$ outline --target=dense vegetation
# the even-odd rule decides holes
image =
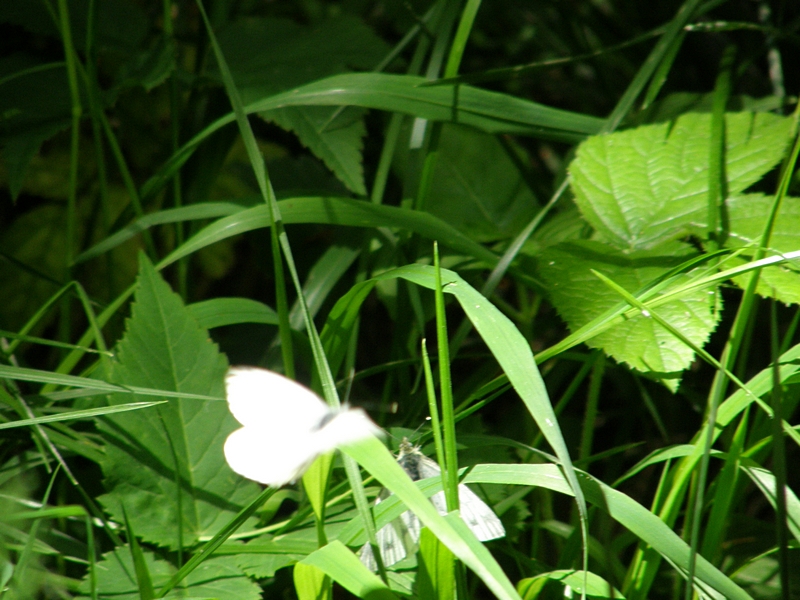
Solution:
[[[0,598],[396,598],[742,598],[800,598],[798,459],[800,228],[796,95],[800,86],[800,4],[776,0],[699,2],[456,0],[237,1],[47,0],[0,3],[0,135],[3,196],[0,205]],[[372,438],[316,461],[297,485],[266,489],[231,472],[222,453],[225,439],[238,426],[225,401],[225,370],[236,364],[260,365],[307,384],[331,404],[361,405],[387,433],[385,445]],[[425,523],[417,553],[373,575],[357,558],[359,548],[408,507]],[[441,516],[419,491],[457,496],[458,474],[501,518],[507,535],[482,545],[454,515]],[[406,435],[443,466],[445,476],[414,485],[391,456]],[[372,504],[383,486],[395,496]]]

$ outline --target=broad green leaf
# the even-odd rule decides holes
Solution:
[[[115,518],[121,519],[121,506],[125,506],[134,529],[144,540],[174,549],[196,543],[200,537],[212,535],[231,519],[247,501],[258,493],[258,486],[236,475],[226,465],[222,450],[224,440],[237,426],[224,401],[208,401],[189,399],[171,399],[168,404],[97,420],[105,441],[106,459],[101,463],[108,493],[101,497],[102,503]],[[207,331],[200,327],[142,254],[136,292],[125,334],[115,350],[119,361],[114,364],[113,383],[142,386],[176,392],[203,393],[221,398],[226,362],[209,339]],[[137,396],[116,394],[109,397],[112,405],[129,402]]]
[[[547,287],[552,303],[573,332],[620,303],[622,299],[591,273],[591,269],[601,272],[630,292],[634,293],[697,254],[692,247],[675,241],[647,251],[623,252],[609,245],[585,240],[559,244],[546,248],[538,258],[538,270]],[[687,368],[693,359],[694,352],[652,319],[639,314],[586,341],[590,347],[603,349],[606,353],[640,371],[662,374],[674,374]],[[716,325],[718,316],[714,309],[716,296],[705,290],[699,290],[657,308],[659,315],[677,327],[696,345],[702,346]],[[677,280],[677,285],[688,280],[685,275]]]
[[[318,545],[315,540],[309,540],[310,547],[306,549],[301,553],[292,552],[286,548],[282,542],[275,544],[275,549],[271,552],[267,551],[259,553],[253,552],[254,548],[250,548],[248,552],[237,555],[237,565],[249,576],[260,579],[274,577],[277,571],[298,562],[317,549]]]
[[[490,241],[512,237],[519,232],[538,210],[538,203],[522,177],[519,170],[496,137],[470,128],[453,125],[444,125],[439,142],[438,157],[431,187],[424,209],[477,241]],[[402,168],[407,170],[407,165],[403,163]],[[407,152],[399,156],[406,158]]]
[[[730,268],[747,262],[747,258],[751,258],[760,242],[767,217],[770,213],[774,198],[758,194],[749,194],[729,198],[726,202],[728,236],[724,242],[726,247],[733,248],[750,247],[743,256],[734,257],[722,264],[723,268]],[[764,268],[761,272],[756,292],[766,298],[774,298],[787,304],[800,304],[800,275],[796,264],[791,263]],[[800,248],[800,198],[785,197],[774,225],[766,256],[794,251]],[[748,284],[749,274],[732,279],[735,283],[744,289]]]
[[[686,114],[674,121],[591,138],[580,145],[569,170],[576,202],[587,220],[605,240],[622,249],[644,249],[684,235],[692,223],[707,221],[708,157],[711,116],[707,114]],[[725,121],[727,191],[729,195],[738,194],[763,177],[783,157],[793,129],[792,119],[765,113],[727,113]]]
[[[261,588],[242,573],[236,565],[234,557],[214,557],[203,563],[202,567],[191,573],[184,582],[185,587],[174,589],[164,597],[168,599],[189,598],[215,598],[219,600],[258,600],[262,597]],[[96,567],[97,579],[97,597],[101,600],[139,600],[140,596],[134,574],[135,570],[130,550],[125,546],[105,554]],[[144,560],[155,588],[162,587],[177,570],[172,564],[156,557],[150,552],[143,552]],[[90,587],[88,576],[79,585],[79,600],[89,600]]]
[[[244,543],[238,542],[226,542],[215,553],[219,555],[228,554],[237,555],[237,564],[250,576],[260,579],[274,576],[277,570],[300,561],[319,548],[319,541],[314,525],[309,519],[305,520],[294,529],[282,532],[276,536],[265,534]],[[335,539],[341,530],[357,516],[355,511],[350,510],[338,515],[326,514],[325,531],[329,539]],[[283,489],[276,494],[289,493],[299,500],[299,494]]]

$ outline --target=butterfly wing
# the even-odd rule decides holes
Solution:
[[[226,393],[229,409],[238,422],[247,427],[255,427],[264,432],[295,432],[310,431],[322,421],[330,411],[327,406],[314,392],[294,381],[274,372],[254,367],[231,367],[226,377]]]
[[[226,378],[226,392],[230,412],[244,426],[228,436],[224,447],[225,457],[230,467],[240,475],[277,488],[298,479],[318,455],[332,450],[338,446],[358,440],[381,432],[361,409],[333,411],[312,391],[297,383],[271,371],[248,367],[232,367]]]
[[[385,567],[391,566],[405,558],[407,553],[401,534],[398,532],[394,523],[390,523],[380,529],[376,535],[376,539]],[[361,549],[359,553],[359,557],[362,563],[373,572],[378,570],[377,563],[375,559],[371,545],[367,542]]]
[[[480,541],[485,541],[505,537],[505,531],[501,521],[489,506],[485,503],[468,487],[461,483],[458,487],[460,512],[460,516]]]
[[[225,459],[235,472],[250,479],[275,487],[279,487],[298,478],[319,453],[314,441],[313,432],[330,414],[328,407],[309,389],[279,374],[263,369],[248,367],[231,367],[226,377],[226,393],[229,409],[233,415],[244,427],[231,433],[224,444]]]
[[[461,517],[480,541],[487,541],[505,536],[505,531],[501,521],[487,504],[483,502],[471,489],[464,484],[460,484],[458,488],[460,512]],[[416,448],[412,446],[404,440],[400,450],[399,462],[413,479],[423,479],[440,475],[441,471],[437,463],[424,455]],[[437,492],[430,499],[434,506],[441,515],[447,515],[446,497],[443,492]],[[419,539],[419,533],[417,529],[417,535],[415,539]]]
[[[411,511],[405,511],[398,519],[380,529],[376,535],[376,541],[385,565],[389,566],[403,559],[407,554],[406,545],[416,545],[419,541],[422,525],[417,516]],[[481,542],[505,536],[505,531],[500,520],[489,507],[473,492],[465,484],[458,485],[461,517]],[[422,454],[419,450],[404,439],[401,443],[397,461],[413,481],[440,476],[442,471],[436,462]],[[359,555],[363,563],[373,571],[378,568],[370,545],[366,543],[361,549]],[[443,491],[439,491],[429,499],[441,515],[447,515],[446,499]],[[376,505],[381,501],[380,496],[376,501]]]
[[[377,545],[380,550],[384,566],[388,567],[404,559],[407,555],[406,545],[404,542],[405,532],[401,529],[402,522],[394,521],[387,524],[378,530],[376,534],[376,541]],[[373,571],[377,571],[377,563],[375,559],[371,545],[368,543],[363,545],[359,553],[359,557],[363,564]],[[375,501],[375,507],[379,504],[383,498],[379,496]]]
[[[422,454],[419,449],[411,445],[405,439],[401,442],[398,462],[413,481],[441,476],[441,470],[436,462]],[[409,533],[410,537],[416,545],[420,537],[422,525],[417,516],[412,511],[405,511],[400,518]],[[430,499],[439,513],[443,515],[447,513],[445,500],[443,492],[437,492]]]
[[[318,454],[314,449],[302,443],[301,438],[284,439],[264,434],[256,427],[243,427],[230,434],[225,442],[224,451],[226,461],[233,471],[242,476],[273,487],[280,487],[299,478]]]

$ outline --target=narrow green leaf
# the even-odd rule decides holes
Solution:
[[[277,325],[277,315],[272,308],[260,302],[246,298],[216,298],[194,303],[186,307],[187,311],[195,318],[200,326],[208,329],[236,324],[255,323]]]
[[[492,264],[497,260],[496,255],[449,225],[433,216],[425,213],[397,207],[378,205],[364,201],[341,198],[310,197],[289,199],[278,202],[284,223],[311,223],[363,227],[396,227],[415,232],[432,240],[437,239],[440,244]],[[270,226],[268,206],[259,205],[219,220],[200,231],[182,246],[159,263],[160,269],[213,243],[245,232]]]
[[[129,543],[129,548],[133,564],[140,597],[141,600],[154,600],[155,594],[152,581],[143,552],[137,541],[135,533],[131,526],[127,513],[123,505],[123,514],[125,527]]]
[[[301,563],[295,565],[293,569],[293,575],[295,591],[299,600],[332,600],[332,591],[331,582],[325,572],[312,565]]]
[[[295,579],[296,585],[298,580],[298,567],[313,567],[329,577],[358,598],[366,598],[378,600],[396,600],[397,596],[374,574],[367,569],[355,555],[345,546],[341,542],[333,541],[309,555],[295,567]],[[313,599],[318,596],[306,594],[304,597]]]
[[[576,143],[587,135],[598,133],[605,123],[602,119],[553,108],[511,96],[465,85],[425,87],[426,78],[407,75],[390,75],[375,73],[357,73],[331,76],[254,102],[244,108],[248,114],[292,106],[357,106],[407,114],[433,121],[456,122],[490,133],[513,133]],[[230,114],[217,120],[184,145],[142,188],[141,197],[148,197],[156,193],[188,159],[200,143],[216,131],[235,120],[234,115]]]
[[[450,519],[443,518],[412,481],[380,441],[374,438],[341,448],[347,453],[404,503],[407,508],[415,513],[423,524],[427,527],[469,568],[475,572],[498,598],[507,599],[518,599],[519,597],[507,577],[486,548],[477,539],[460,518]]]
[[[454,555],[426,528],[422,528],[419,544],[419,571],[417,575],[417,591],[420,597],[441,600],[449,600],[455,596],[455,570]]]
[[[5,423],[0,423],[0,430],[54,422],[82,419],[136,410],[167,403],[167,400],[161,401],[136,402],[107,407],[102,407],[90,409],[70,411],[62,413],[32,418],[12,421]]]

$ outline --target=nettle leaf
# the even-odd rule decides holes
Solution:
[[[286,19],[239,19],[219,34],[218,39],[245,105],[285,90],[333,75],[358,70],[372,70],[389,51],[389,46],[359,19],[353,16],[344,15],[307,27]],[[362,164],[362,139],[366,131],[363,119],[366,110],[351,108],[338,115],[338,107],[290,107],[258,113],[261,117],[295,133],[303,145],[326,164],[349,189],[357,194],[366,195]],[[217,72],[212,68],[209,72],[213,77]]]
[[[305,146],[326,165],[349,190],[364,197],[367,193],[364,179],[362,162],[363,136],[367,133],[363,118],[367,110],[351,107],[341,111],[338,107],[308,106],[306,107],[289,107],[258,113],[262,118],[274,122],[282,128],[294,132]]]
[[[673,122],[646,126],[627,131],[593,137],[581,144],[570,167],[571,180],[576,202],[585,218],[603,238],[617,247],[631,249],[651,248],[661,243],[684,235],[691,223],[706,221],[708,182],[708,158],[711,116],[707,114],[685,114]],[[725,121],[727,191],[730,196],[740,193],[759,180],[780,161],[790,140],[793,128],[792,119],[765,113],[727,113]]]
[[[744,263],[751,259],[760,241],[767,217],[770,213],[774,198],[760,194],[750,194],[729,198],[726,203],[728,235],[724,245],[729,248],[751,247],[751,251],[725,261],[720,267],[727,269]],[[762,270],[756,291],[760,296],[774,298],[788,304],[800,304],[800,275],[797,265],[785,264],[768,267]],[[783,201],[771,235],[767,255],[778,254],[797,250],[800,246],[800,198],[785,197]],[[734,283],[744,289],[747,285],[750,278],[749,274],[733,279]]]
[[[667,243],[654,250],[624,252],[604,243],[584,240],[558,244],[545,249],[538,258],[538,271],[546,283],[553,304],[573,332],[624,300],[602,282],[589,270],[594,268],[633,294],[698,253],[691,246],[678,242]],[[643,372],[650,372],[673,378],[691,364],[694,352],[651,318],[637,316],[590,339],[587,343],[590,347],[601,348],[615,359]],[[691,341],[701,347],[717,324],[718,313],[715,309],[716,295],[705,290],[695,292],[675,301],[657,307],[658,314],[677,328]],[[678,278],[678,285],[684,278]]]
[[[213,535],[259,492],[258,486],[234,474],[226,464],[223,454],[223,443],[229,433],[238,427],[224,402],[223,379],[228,363],[210,340],[207,331],[198,324],[145,257],[141,254],[138,286],[124,338],[117,345],[112,383],[219,397],[219,401],[170,398],[168,404],[122,415],[111,415],[97,420],[105,441],[105,459],[101,464],[108,493],[100,498],[105,508],[117,519],[122,520],[122,506],[126,509],[134,531],[144,540],[174,549],[196,543],[200,537]],[[118,394],[111,397],[110,404],[137,401],[136,396]]]
[[[164,598],[215,598],[221,600],[257,600],[262,598],[262,590],[257,584],[249,579],[237,566],[235,557],[211,557],[187,576],[182,585],[168,593]],[[130,549],[126,545],[103,555],[103,559],[97,564],[95,571],[97,579],[97,599],[129,600],[139,600],[141,596],[134,575],[135,571]],[[157,559],[151,552],[144,552],[145,563],[156,590],[165,585],[177,570],[175,566],[163,560]],[[79,592],[86,596],[79,596],[79,600],[87,600],[91,591],[88,576],[79,585]]]

